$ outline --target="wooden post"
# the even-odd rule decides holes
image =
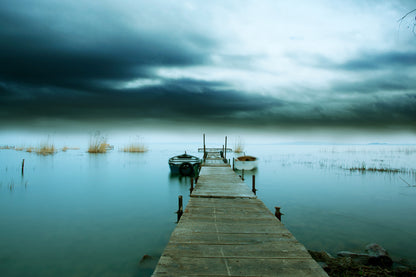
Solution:
[[[281,220],[281,216],[284,215],[284,214],[280,212],[281,207],[280,209],[280,207],[275,207],[275,215],[280,222]]]
[[[21,168],[22,172],[21,170],[22,173],[22,177],[24,174],[24,164],[25,160],[23,158],[22,163],[22,170]]]
[[[242,169],[242,173],[241,177],[244,182],[244,169]]]
[[[194,187],[194,181],[193,183],[194,179],[192,177],[191,179],[191,185],[190,190],[190,194],[192,194]]]
[[[225,136],[225,148],[224,155],[224,159],[226,159],[227,145],[227,136]]]
[[[257,191],[255,187],[255,175],[252,175],[252,191],[256,196],[256,191]]]
[[[178,200],[178,206],[177,217],[177,221],[178,223],[183,213],[183,199],[182,195],[179,195]]]
[[[203,142],[204,156],[204,161],[206,157],[206,151],[205,136],[205,132],[203,135]]]
[[[233,157],[232,169],[235,170],[234,163],[234,159]]]

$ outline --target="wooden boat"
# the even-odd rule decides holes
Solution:
[[[190,155],[186,154],[186,151],[185,154],[181,155],[175,156],[169,159],[169,166],[172,174],[179,174],[185,176],[197,176],[199,173],[202,161],[202,160],[197,157]]]
[[[242,156],[234,158],[234,169],[243,170],[252,170],[258,167],[258,160],[257,158],[252,156],[245,155],[243,156]]]

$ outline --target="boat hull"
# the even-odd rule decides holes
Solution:
[[[197,157],[186,154],[173,157],[169,159],[169,166],[172,174],[179,174],[185,176],[189,176],[194,177],[198,176],[200,169],[202,161],[202,160]]]
[[[257,168],[258,164],[257,160],[255,161],[244,161],[234,160],[234,169],[241,170],[255,170],[253,169]]]
[[[170,163],[169,165],[171,173],[171,174],[178,175],[188,176],[195,177],[199,174],[200,169],[201,165],[200,163],[191,164],[192,168],[193,169],[185,172],[183,171],[185,170],[181,170],[181,164],[176,164]]]
[[[250,156],[239,156],[241,157],[234,158],[234,169],[241,170],[254,170],[258,165],[258,160],[256,157]]]

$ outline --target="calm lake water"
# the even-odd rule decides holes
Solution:
[[[141,154],[123,153],[115,150],[105,154],[88,154],[85,149],[59,152],[52,156],[41,156],[23,151],[0,150],[0,276],[149,276],[153,271],[154,264],[163,251],[175,226],[178,195],[183,195],[185,204],[189,199],[189,179],[170,175],[167,161],[169,157],[186,152],[201,157],[197,144],[148,144],[150,151]],[[255,171],[257,194],[270,210],[274,212],[274,206],[280,206],[284,214],[282,221],[298,240],[309,249],[327,251],[333,254],[341,250],[362,251],[367,244],[374,242],[386,248],[394,259],[403,258],[416,265],[416,177],[415,173],[416,157],[416,146],[353,145],[343,146],[245,145],[246,153],[260,157],[259,168]],[[350,171],[354,167],[400,169],[399,173],[388,172]],[[143,263],[139,262],[144,255],[150,255],[155,259]],[[21,175],[21,160],[25,158],[25,174]],[[246,175],[246,182],[251,187],[251,177]]]

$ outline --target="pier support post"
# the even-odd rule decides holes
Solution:
[[[244,182],[244,169],[242,169],[242,173],[241,177]]]
[[[227,136],[225,136],[225,145],[224,149],[225,147],[224,152],[224,159],[228,158],[227,157],[226,152],[227,154]]]
[[[191,185],[190,190],[190,194],[192,194],[194,187],[194,180],[195,179],[191,178]]]
[[[255,175],[252,175],[252,192],[256,195],[257,188],[256,190],[255,186]]]
[[[205,132],[203,135],[203,142],[204,156],[204,162],[206,158],[206,151],[205,136]]]
[[[280,222],[281,220],[281,216],[285,214],[281,213],[280,209],[282,208],[279,207],[275,207],[275,215]]]
[[[177,221],[178,223],[183,213],[183,199],[182,195],[179,195],[178,200],[178,206],[177,217]]]
[[[24,164],[25,160],[23,158],[22,163],[22,167],[21,171],[22,173],[22,177],[24,174]]]

